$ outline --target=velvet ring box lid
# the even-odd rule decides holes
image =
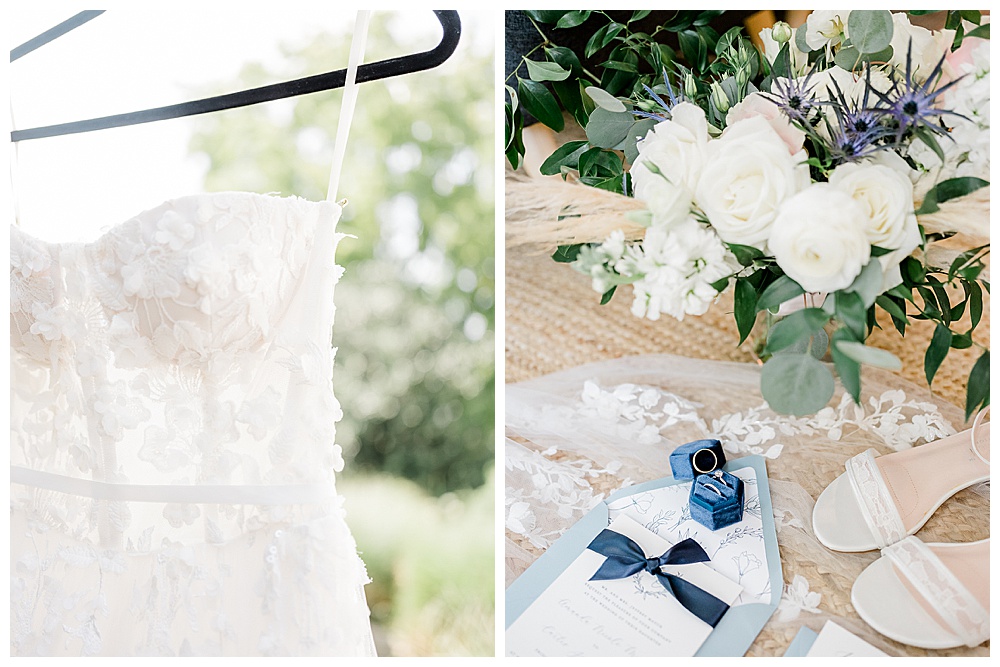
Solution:
[[[744,498],[744,484],[741,479],[729,473],[720,470],[712,475],[700,475],[694,479],[689,499],[691,515],[692,519],[714,531],[741,521],[743,516]]]
[[[726,463],[726,458],[720,441],[716,439],[701,439],[680,446],[671,453],[669,459],[672,474],[675,479],[692,479],[698,474],[706,474],[711,473],[720,468]]]

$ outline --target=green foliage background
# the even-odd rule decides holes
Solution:
[[[438,69],[361,85],[338,195],[350,199],[338,230],[356,236],[341,242],[337,261],[347,269],[337,289],[335,390],[346,414],[337,431],[349,465],[340,489],[347,495],[348,518],[374,581],[367,587],[382,652],[409,655],[493,655],[493,497],[492,476],[494,421],[494,129],[492,24],[484,15],[463,19],[463,37],[455,54]],[[201,117],[191,149],[208,157],[205,191],[238,190],[272,192],[315,200],[325,199],[342,91],[330,91]],[[349,34],[318,34],[303,44],[287,45],[282,72],[248,64],[237,80],[219,87],[226,92],[327,71],[347,63]],[[374,13],[364,61],[369,62],[432,48],[440,34],[429,11],[426,34],[414,36],[403,26],[414,14]]]

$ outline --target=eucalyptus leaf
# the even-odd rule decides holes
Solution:
[[[838,67],[852,73],[863,60],[862,54],[855,46],[847,46],[840,49],[834,57],[834,62]]]
[[[807,27],[805,23],[804,23],[795,30],[794,38],[796,46],[799,51],[807,54],[811,52],[811,49],[806,41],[806,31]]]
[[[976,410],[989,404],[990,400],[989,371],[990,363],[989,350],[985,350],[974,365],[969,377],[967,389],[967,397],[965,415],[967,421]]]
[[[897,371],[902,368],[902,363],[898,357],[890,352],[875,347],[867,346],[862,343],[850,340],[841,340],[834,343],[835,347],[846,356],[861,364]]]
[[[862,53],[869,54],[878,52],[888,47],[892,39],[894,28],[891,13],[887,10],[853,10],[848,17],[847,29],[852,45]]]
[[[622,113],[627,111],[626,106],[619,99],[600,88],[595,86],[588,86],[585,90],[586,94],[591,98],[598,107],[613,113]]]
[[[884,281],[882,266],[878,259],[871,259],[862,270],[852,283],[845,291],[849,292],[853,292],[860,296],[866,309],[875,303],[876,298],[882,290],[882,286]]]
[[[543,84],[529,79],[519,79],[518,86],[518,92],[521,103],[527,111],[544,124],[557,132],[562,131],[564,127],[564,120],[558,104],[553,96]]]
[[[597,108],[591,115],[586,127],[586,132],[588,139],[592,145],[604,148],[612,148],[625,139],[634,124],[633,116],[627,112],[612,112],[602,108]]]
[[[833,333],[830,349],[835,368],[843,386],[853,398],[856,404],[860,402],[861,386],[861,366],[859,362],[843,353],[839,348],[839,344],[847,342],[857,343],[846,328],[841,327]]]
[[[652,119],[644,118],[635,122],[623,142],[623,148],[626,161],[630,164],[634,164],[638,157],[639,153],[637,145],[638,141],[646,136],[649,131],[657,122]]]
[[[924,364],[925,376],[927,380],[928,386],[930,386],[941,364],[945,358],[951,346],[952,333],[948,327],[938,322],[930,343],[925,354]]]
[[[786,301],[803,294],[805,291],[801,286],[788,276],[781,276],[767,287],[758,299],[756,306],[757,311],[776,308]]]
[[[853,46],[848,46],[840,49],[834,58],[834,61],[836,65],[848,71],[856,71],[859,64],[878,63],[888,63],[892,58],[894,53],[891,46],[874,53],[863,53]]]
[[[529,76],[534,81],[562,81],[569,77],[571,72],[555,62],[529,60],[525,60],[527,67]]]
[[[820,330],[830,319],[829,315],[820,308],[806,308],[795,312],[783,318],[773,325],[769,332],[766,347],[767,352],[772,353],[790,346],[799,341],[807,341],[816,331]]]
[[[761,369],[761,392],[772,410],[780,414],[800,416],[814,414],[826,406],[833,395],[835,387],[834,379],[829,369],[822,363],[808,354],[782,354],[773,357],[765,363]]]
[[[835,313],[837,318],[845,325],[858,340],[864,340],[867,324],[866,308],[860,296],[852,292],[841,291],[837,293]]]
[[[808,353],[818,360],[822,360],[826,353],[829,343],[829,337],[824,329],[818,329],[812,335],[800,339],[782,350],[776,352],[775,354],[795,354]]]

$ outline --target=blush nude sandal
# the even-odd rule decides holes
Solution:
[[[971,429],[927,444],[875,458],[875,450],[869,450],[848,460],[846,464],[847,471],[834,480],[817,499],[813,513],[813,529],[819,541],[833,551],[860,552],[886,547],[919,530],[942,503],[960,490],[990,479],[989,451],[989,422],[982,422],[989,408],[978,414]]]
[[[882,550],[882,556],[862,572],[854,583],[851,596],[852,604],[862,619],[874,629],[889,638],[908,645],[929,649],[940,649],[964,646],[975,647],[989,639],[989,540],[958,544],[924,543],[914,535]]]

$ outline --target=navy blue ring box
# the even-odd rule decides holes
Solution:
[[[722,481],[713,475],[698,475],[693,482],[689,499],[691,518],[714,531],[741,521],[743,516],[744,500],[744,484],[741,479],[725,471],[721,471]]]
[[[681,445],[670,454],[669,459],[672,474],[675,479],[692,479],[698,474],[709,473],[723,466],[727,461],[720,441],[716,439],[703,439]]]

